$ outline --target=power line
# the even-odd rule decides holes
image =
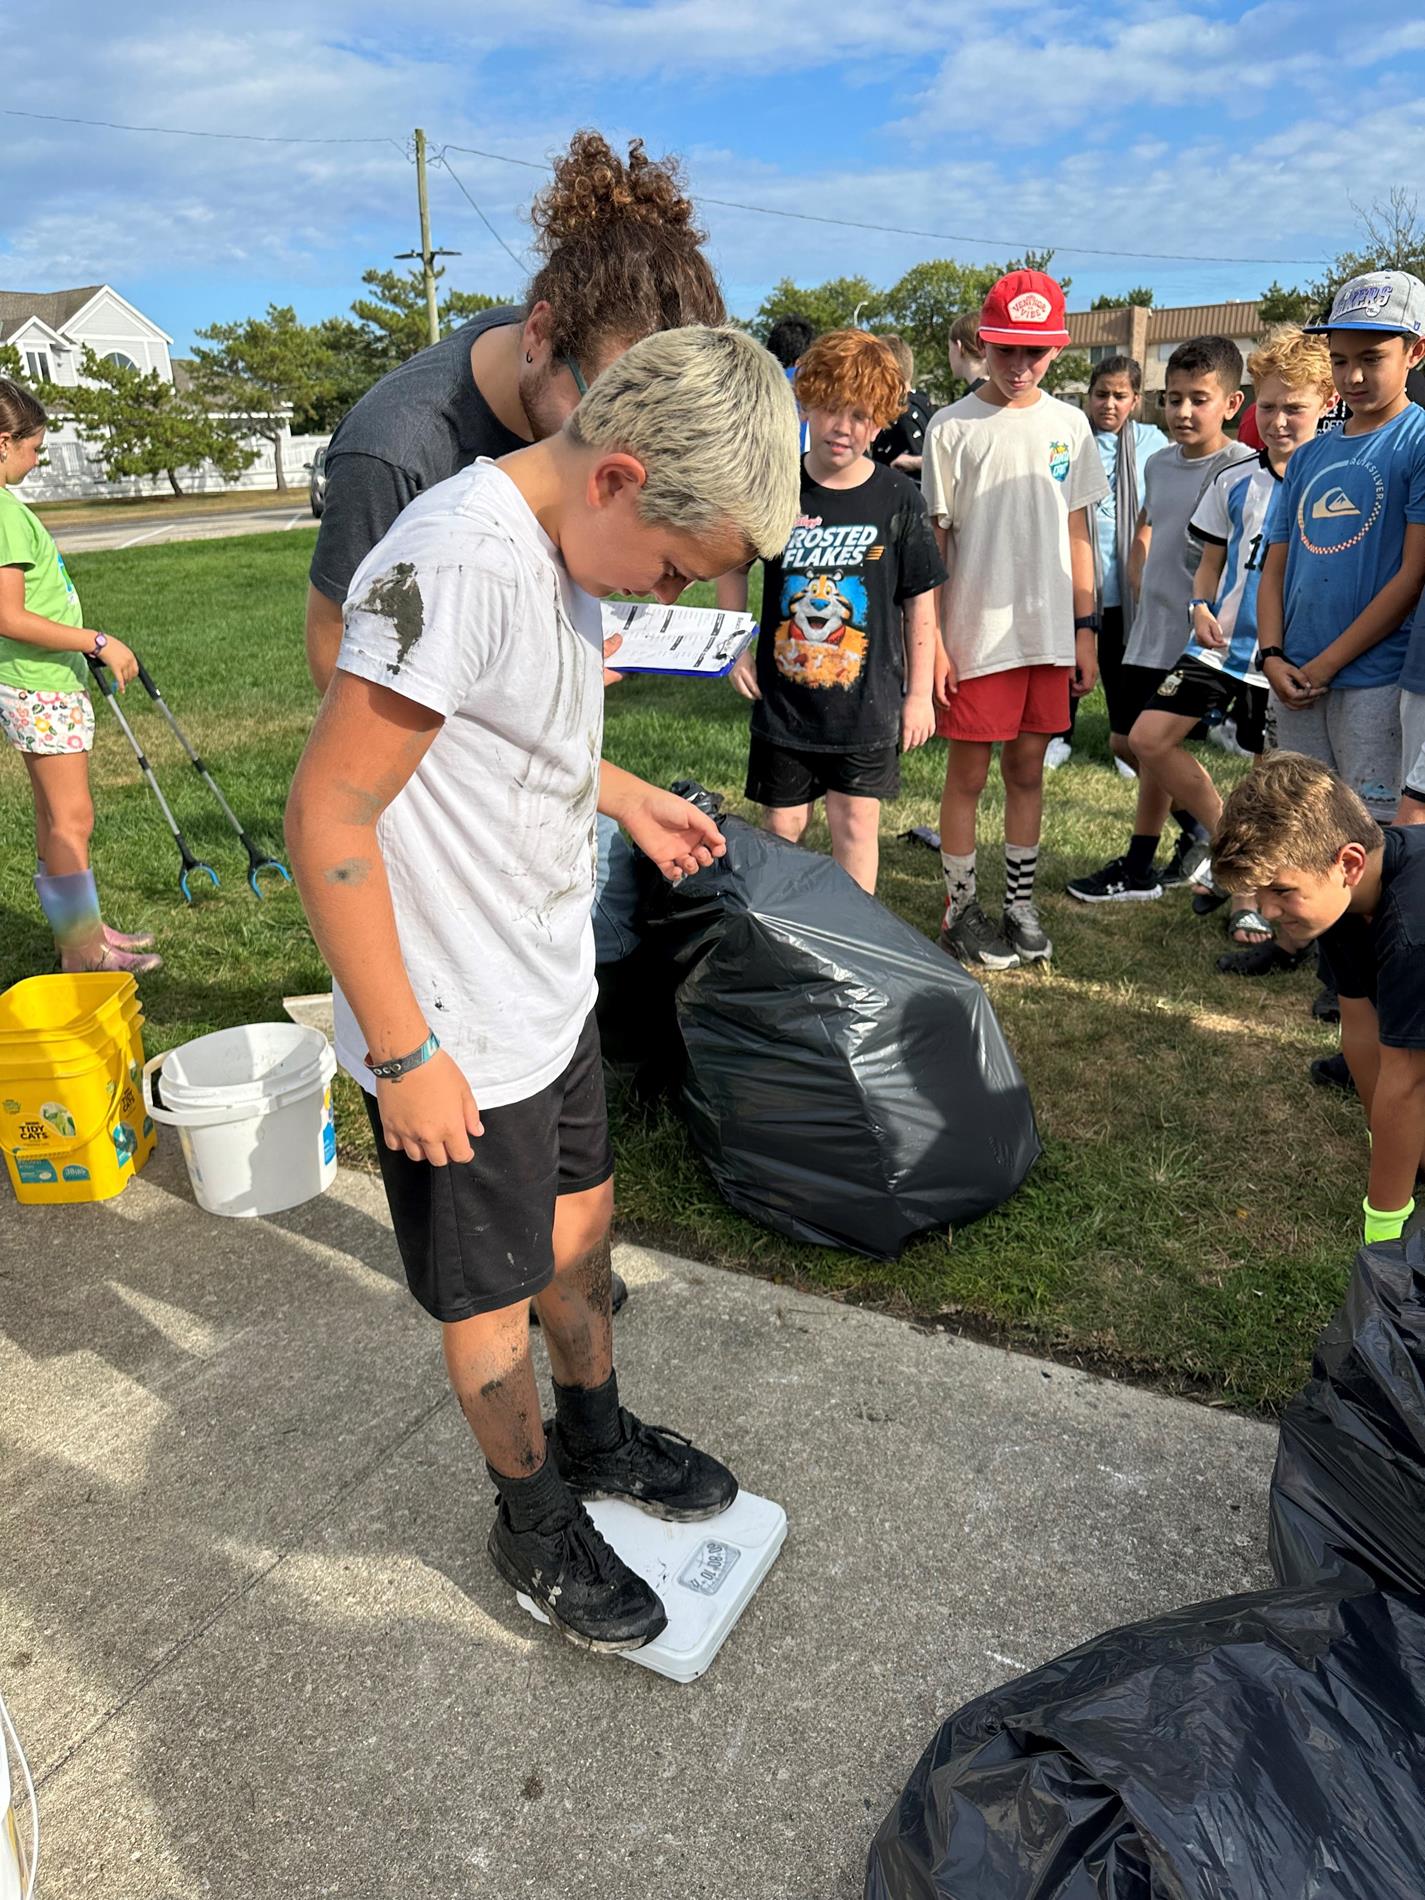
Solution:
[[[449,164],[445,154],[448,149],[461,149],[443,147],[433,156],[432,163],[442,166],[474,210],[487,230],[522,273],[528,269],[527,264],[513,252]]]
[[[699,203],[765,216],[883,234],[922,238],[946,243],[972,245],[1002,252],[1046,250],[1069,255],[1140,261],[1238,265],[1317,266],[1321,257],[1250,257],[1209,254],[1166,253],[1017,240],[878,223],[696,194]],[[0,115],[40,121],[172,136],[292,145],[393,145],[405,158],[411,157],[406,144],[391,137],[308,137],[207,131],[202,129],[128,124],[3,108]],[[498,244],[522,271],[527,266],[504,241],[444,157],[448,150],[547,174],[551,166],[501,153],[451,144],[443,146],[435,162],[441,163]]]
[[[134,125],[121,122],[101,121],[6,108],[0,110],[0,115],[96,128],[210,139],[302,145],[392,145],[405,156],[409,156],[405,143],[389,137],[305,137],[224,132],[165,126]]]
[[[1323,261],[1319,258],[1257,257],[1130,251],[1072,244],[1028,243],[1024,241],[945,232],[862,221],[735,201],[698,193],[697,202],[769,216],[887,234],[911,236],[951,243],[975,245],[1005,252],[1041,251],[1132,260],[1201,263],[1314,266]],[[479,149],[450,145],[444,148],[498,162],[548,173],[550,166]]]

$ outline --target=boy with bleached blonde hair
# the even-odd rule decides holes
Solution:
[[[778,363],[746,334],[698,326],[639,341],[602,373],[559,433],[494,462],[478,462],[414,500],[357,570],[347,599],[340,659],[296,775],[286,818],[291,858],[315,937],[333,973],[337,1056],[365,1091],[399,1248],[413,1295],[442,1324],[446,1369],[500,1496],[487,1549],[498,1572],[576,1645],[602,1651],[640,1647],[666,1623],[658,1597],[599,1537],[580,1500],[615,1495],[666,1519],[701,1519],[726,1508],[738,1490],[730,1471],[677,1435],[647,1427],[620,1405],[611,1352],[609,1231],[613,1174],[595,1024],[592,906],[595,808],[613,816],[670,880],[698,871],[724,852],[718,828],[692,805],[599,760],[603,711],[601,596],[617,591],[674,600],[687,584],[784,545],[798,505],[795,403]],[[531,1299],[538,1309],[554,1375],[555,1423],[546,1437],[527,1341]]]

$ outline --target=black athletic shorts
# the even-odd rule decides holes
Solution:
[[[552,1232],[556,1197],[603,1185],[613,1174],[598,1031],[591,1011],[567,1068],[554,1082],[524,1101],[482,1112],[485,1134],[473,1140],[474,1159],[437,1168],[387,1147],[375,1096],[366,1097],[398,1245],[411,1293],[434,1318],[448,1323],[515,1304],[542,1292],[553,1276]]]
[[[898,743],[843,752],[817,751],[785,747],[754,732],[751,736],[745,796],[769,808],[787,808],[810,804],[829,791],[846,795],[882,799],[896,798],[900,789],[900,749]]]
[[[1144,711],[1157,711],[1194,719],[1208,729],[1233,718],[1240,746],[1259,757],[1265,748],[1268,688],[1246,683],[1193,657],[1186,657],[1166,675]]]
[[[1121,663],[1111,675],[1105,673],[1103,681],[1109,716],[1110,733],[1127,738],[1137,717],[1153,699],[1169,669]]]

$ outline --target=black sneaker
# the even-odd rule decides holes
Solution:
[[[611,1292],[611,1316],[617,1314],[625,1304],[628,1296],[628,1289],[626,1284],[617,1272],[612,1272],[610,1276]],[[541,1323],[532,1301],[530,1307],[530,1326],[538,1329]]]
[[[606,1654],[638,1648],[658,1637],[668,1622],[659,1596],[623,1562],[601,1536],[581,1503],[564,1523],[516,1534],[501,1502],[486,1547],[496,1570],[511,1587],[527,1596],[567,1640],[581,1648]]]
[[[667,1429],[646,1425],[621,1406],[618,1414],[623,1434],[620,1443],[607,1452],[579,1453],[564,1442],[556,1420],[545,1423],[550,1456],[573,1494],[583,1500],[610,1498],[627,1501],[653,1516],[676,1522],[698,1521],[716,1516],[729,1507],[737,1495],[739,1482],[723,1464],[694,1447],[686,1437]]]
[[[996,971],[1019,966],[1020,957],[995,927],[977,902],[973,902],[952,921],[942,926],[939,936],[940,947],[965,965],[976,964]]]
[[[1321,1086],[1332,1087],[1354,1093],[1355,1085],[1344,1055],[1338,1052],[1330,1056],[1313,1060],[1309,1068],[1310,1080]]]
[[[1016,953],[1022,962],[1049,960],[1052,956],[1053,945],[1040,924],[1036,908],[1030,904],[1018,904],[1005,910],[1002,919],[1002,931],[1005,942]]]
[[[1210,863],[1210,847],[1208,843],[1181,833],[1167,864],[1159,875],[1160,886],[1165,890],[1181,887],[1197,880]]]
[[[1099,870],[1071,880],[1066,887],[1069,895],[1083,902],[1094,903],[1120,901],[1150,901],[1161,897],[1164,889],[1154,869],[1143,875],[1130,873],[1126,857],[1119,857],[1111,861]]]

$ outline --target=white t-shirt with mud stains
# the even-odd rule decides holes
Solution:
[[[490,461],[480,461],[416,498],[359,566],[348,591],[338,667],[442,714],[444,723],[412,778],[384,812],[377,827],[406,969],[427,1021],[463,1072],[481,1108],[493,1108],[528,1099],[558,1077],[572,1056],[595,993],[591,912],[596,870],[595,822],[603,719],[601,604],[576,585],[514,483]],[[370,1091],[376,1085],[363,1060],[367,1043],[340,989],[334,986],[336,1049],[341,1065]]]

